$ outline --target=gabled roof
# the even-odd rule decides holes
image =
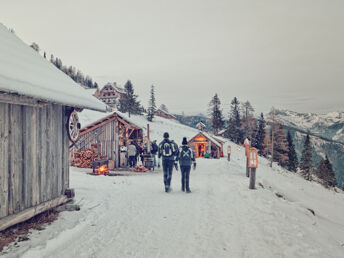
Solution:
[[[221,144],[213,137],[209,134],[205,132],[201,131],[203,132],[200,132],[193,137],[193,138],[189,140],[189,142],[191,141],[199,135],[202,135],[210,141],[212,142],[219,147],[221,147]]]
[[[122,119],[124,120],[138,129],[144,129],[136,123],[130,118],[127,115],[116,110],[115,112],[107,113],[102,113],[93,111],[85,110],[78,114],[80,123],[82,127],[81,131],[99,124],[103,122],[108,120],[109,121],[116,117],[117,116]]]
[[[155,111],[158,112],[156,111],[160,111],[175,118],[176,118],[176,117],[168,112],[165,111],[159,108]]]
[[[100,111],[106,111],[107,107],[104,103],[92,96],[65,74],[48,61],[42,57],[34,50],[17,37],[15,34],[10,32],[4,25],[0,24],[0,92],[12,94],[16,94],[21,96],[30,97],[38,100],[60,104],[67,106],[90,109]]]

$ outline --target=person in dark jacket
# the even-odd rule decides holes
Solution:
[[[155,139],[152,143],[152,145],[151,154],[153,155],[154,165],[155,167],[156,165],[156,156],[158,152],[158,144],[157,146],[156,141]]]
[[[184,137],[182,142],[182,146],[180,147],[179,152],[177,159],[179,161],[181,173],[181,190],[186,192],[187,193],[191,193],[191,191],[189,185],[189,178],[192,162],[194,170],[196,167],[195,155],[194,154],[190,147],[187,145],[187,141],[186,137]]]
[[[173,141],[175,140],[171,140],[172,144],[174,144],[175,150],[176,148],[175,159],[174,166],[177,171],[178,169],[178,165],[177,158],[179,154],[179,152],[178,145]]]
[[[177,152],[177,150],[175,146],[169,139],[169,135],[166,131],[163,135],[164,139],[159,145],[158,153],[158,157],[161,158],[162,156],[162,162],[164,178],[165,192],[170,192],[170,186],[172,175],[173,167],[175,160],[175,156]]]

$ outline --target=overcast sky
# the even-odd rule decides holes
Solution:
[[[218,93],[226,113],[230,102],[235,95],[241,101],[249,100],[257,112],[267,112],[271,106],[302,112],[324,112],[344,109],[344,0],[176,0],[172,1],[156,0],[122,0],[29,0],[0,0],[0,22],[13,29],[19,37],[29,44],[35,42],[50,55],[52,53],[63,60],[63,64],[75,66],[90,76],[102,85],[109,81],[122,85],[130,78],[143,105],[147,105],[150,86],[155,85],[158,104],[165,103],[171,112],[197,113],[206,111],[208,103],[214,94]]]

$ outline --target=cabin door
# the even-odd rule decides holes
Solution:
[[[207,143],[203,142],[204,143],[197,143],[196,146],[196,155],[197,159],[199,157],[204,157],[204,155],[206,152]]]

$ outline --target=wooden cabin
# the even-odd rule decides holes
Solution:
[[[46,210],[68,201],[72,196],[69,187],[69,140],[77,138],[78,126],[77,115],[75,111],[86,108],[101,111],[106,111],[106,105],[88,94],[71,79],[18,38],[15,34],[9,32],[7,28],[0,24],[0,161],[0,231],[13,225],[24,221]]]
[[[175,119],[177,118],[173,115],[161,109],[157,109],[155,112],[155,115],[158,116],[168,119]]]
[[[100,155],[110,160],[109,165],[110,169],[121,167],[127,164],[126,160],[122,160],[127,158],[120,154],[120,146],[128,146],[131,141],[135,141],[142,144],[143,138],[143,129],[129,120],[125,115],[119,112],[114,112],[99,119],[99,112],[84,111],[79,115],[83,120],[83,116],[90,117],[95,117],[97,120],[88,124],[81,129],[79,134],[79,138],[72,151],[81,151],[87,149],[91,149],[93,144],[94,145],[98,146],[98,150]]]
[[[196,158],[205,157],[209,156],[211,158],[219,158],[224,155],[223,154],[223,143],[221,143],[209,134],[210,133],[204,132],[199,132],[198,134],[188,141],[188,145],[193,149]]]

